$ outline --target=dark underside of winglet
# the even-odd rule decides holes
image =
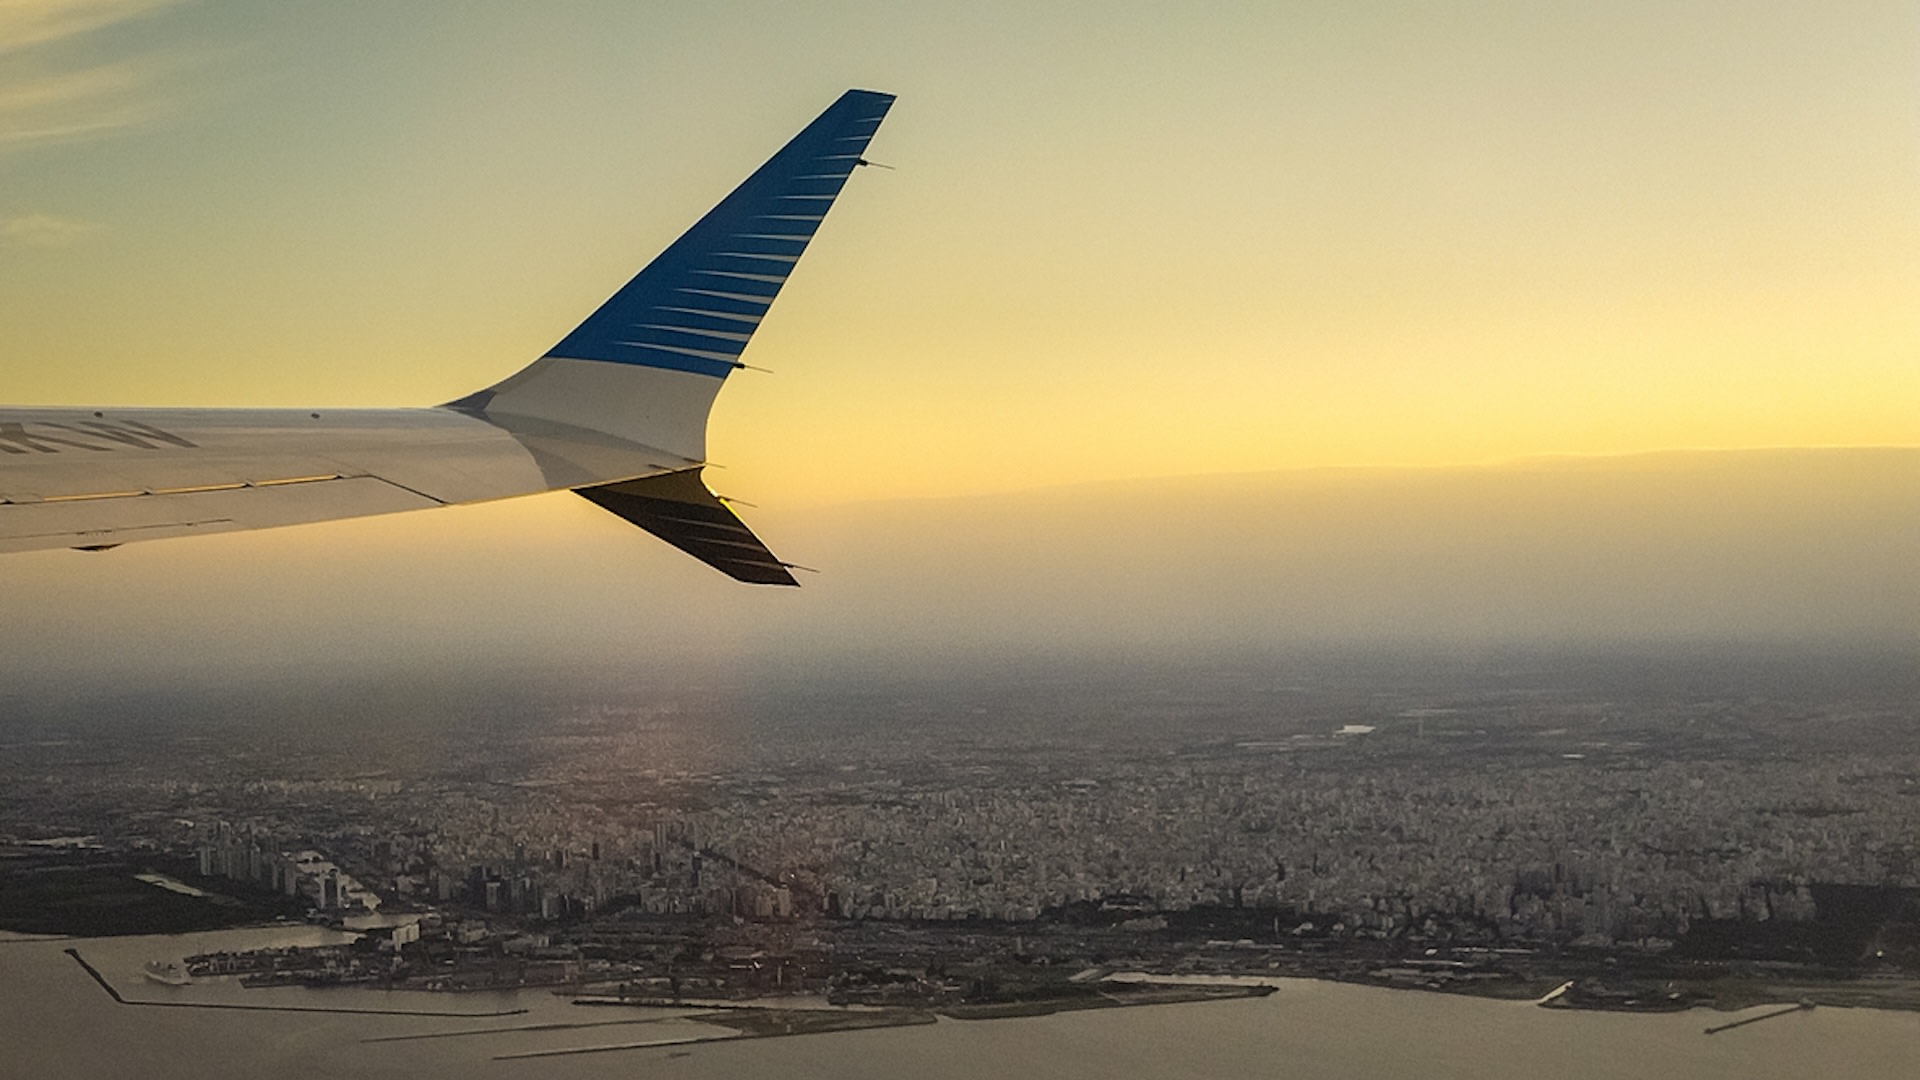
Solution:
[[[733,578],[747,583],[798,586],[787,565],[780,561],[703,482],[699,467],[639,479],[576,489],[577,494]]]

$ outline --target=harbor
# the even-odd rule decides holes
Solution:
[[[1637,1014],[1536,1008],[1535,1003],[1281,978],[1268,995],[1170,1007],[1083,1010],[1007,1020],[934,1022],[777,1039],[746,1039],[707,1010],[631,1008],[631,1017],[580,1008],[543,988],[438,999],[491,1012],[525,1011],[492,1019],[406,1015],[398,1006],[424,995],[351,988],[243,990],[231,979],[204,980],[176,989],[145,982],[140,969],[153,957],[329,941],[333,931],[303,928],[93,941],[78,945],[81,956],[129,999],[274,1006],[265,1011],[122,1007],[65,951],[73,942],[25,941],[0,951],[0,1015],[7,1016],[10,1062],[26,1075],[84,1074],[91,1077],[232,1080],[266,1074],[294,1053],[315,1073],[399,1080],[457,1070],[477,1078],[531,1076],[586,1080],[634,1075],[672,1060],[676,1076],[700,1080],[774,1071],[858,1080],[914,1075],[942,1080],[994,1072],[1076,1078],[1148,1073],[1234,1080],[1271,1076],[1274,1061],[1295,1061],[1313,1075],[1369,1075],[1403,1071],[1443,1077],[1532,1078],[1545,1066],[1569,1078],[1629,1074],[1656,1080],[1725,1076],[1753,1080],[1829,1074],[1872,1080],[1910,1076],[1912,1048],[1920,1039],[1920,1013],[1824,1007],[1742,1026],[1734,1037],[1702,1037],[1708,1013]],[[1770,1006],[1716,1015],[1732,1022],[1779,1012]],[[616,1046],[625,1049],[532,1058],[528,1054]],[[142,1045],[141,1068],[114,1048]]]

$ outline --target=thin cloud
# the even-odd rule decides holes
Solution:
[[[0,54],[46,45],[132,19],[177,4],[180,0],[0,0]]]
[[[152,99],[144,94],[152,79],[151,69],[137,61],[48,74],[20,80],[0,80],[0,145],[103,132],[130,126],[150,117],[156,111]]]
[[[98,223],[72,220],[45,214],[32,214],[0,220],[0,249],[27,248],[45,249],[66,247],[103,227]]]
[[[104,29],[177,5],[181,0],[0,0],[0,58],[6,58],[8,70],[0,71],[0,153],[25,144],[93,136],[131,127],[152,119],[161,112],[167,96],[155,87],[159,77],[173,66],[154,56],[124,57],[116,60],[79,62],[63,44]]]

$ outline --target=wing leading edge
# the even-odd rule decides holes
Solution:
[[[378,411],[0,409],[0,553],[62,547],[97,549],[145,539],[320,521],[570,489],[740,581],[796,585],[788,571],[700,480],[711,404],[816,231],[893,103],[890,94],[849,90],[555,346],[524,369],[487,389],[435,408]]]

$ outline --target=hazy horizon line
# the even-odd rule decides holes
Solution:
[[[1547,451],[1500,458],[1434,463],[1323,464],[1138,474],[1120,477],[1043,483],[1028,486],[922,495],[902,494],[791,504],[792,509],[813,510],[898,503],[987,498],[1170,481],[1290,476],[1318,474],[1427,473],[1491,471],[1532,465],[1575,464],[1667,457],[1727,457],[1763,455],[1920,452],[1920,444],[1766,445],[1738,447],[1672,447],[1619,451]]]

